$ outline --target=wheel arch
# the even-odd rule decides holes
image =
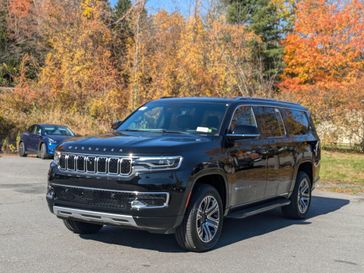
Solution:
[[[205,184],[210,185],[216,189],[220,195],[223,203],[223,208],[225,213],[226,212],[228,207],[229,207],[229,190],[226,175],[220,170],[209,171],[211,172],[202,173],[195,177],[191,189],[190,189],[188,198],[186,202],[186,207],[189,205],[190,197],[198,184]]]
[[[312,187],[313,181],[313,171],[314,165],[312,161],[307,160],[298,163],[296,169],[293,179],[290,191],[291,192],[293,191],[297,178],[299,172],[302,171],[303,171],[309,176],[311,185]]]

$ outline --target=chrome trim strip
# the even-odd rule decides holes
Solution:
[[[135,194],[136,196],[147,195],[166,195],[166,199],[165,203],[161,206],[153,206],[143,207],[143,209],[158,208],[163,208],[168,207],[170,198],[170,196],[169,192],[143,192],[135,191],[117,190],[109,189],[97,188],[80,186],[68,185],[61,184],[55,183],[51,183],[50,186],[71,187],[69,188],[83,189],[87,190],[100,191],[115,192],[122,193]]]
[[[125,226],[131,226],[138,227],[132,215],[125,215],[93,211],[77,209],[69,208],[65,207],[53,206],[53,213],[58,217],[65,218],[69,218],[76,219],[89,222],[94,222],[104,224],[118,225]]]
[[[226,134],[227,137],[237,137],[235,136],[240,137],[258,137],[261,135],[259,134]]]

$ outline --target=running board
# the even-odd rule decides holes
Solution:
[[[285,198],[279,198],[281,199],[277,199],[263,203],[259,203],[259,205],[255,205],[247,207],[245,207],[233,211],[226,216],[228,218],[238,219],[242,219],[251,216],[265,212],[276,208],[288,205],[292,202],[291,201]]]

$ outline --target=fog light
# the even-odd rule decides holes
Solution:
[[[54,188],[50,188],[47,193],[47,199],[49,199],[53,200],[55,197],[55,193],[53,189]]]
[[[135,197],[135,199],[130,202],[131,208],[136,210],[154,208],[161,208],[166,207],[168,206],[169,198],[169,194],[167,193],[138,193]]]

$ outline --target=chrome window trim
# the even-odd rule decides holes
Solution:
[[[159,206],[152,206],[141,208],[144,209],[150,209],[163,208],[168,207],[170,199],[170,193],[168,192],[143,192],[137,191],[117,190],[100,188],[88,187],[81,186],[67,185],[55,183],[53,183],[49,186],[56,186],[63,187],[68,188],[66,187],[72,188],[89,190],[96,191],[116,192],[119,193],[134,194],[137,198],[137,196],[146,195],[164,195],[166,196],[166,200],[163,205]]]
[[[242,107],[250,107],[251,113],[252,113],[255,125],[259,132],[259,127],[258,127],[256,119],[254,110],[252,105],[239,104],[234,110],[230,120],[229,125],[227,129],[228,130],[230,129],[232,121],[237,110]],[[235,134],[229,134],[232,135],[237,135]]]
[[[230,128],[232,120],[234,116],[236,110],[240,107],[245,106],[250,107],[252,108],[255,122],[258,129],[259,131],[259,128],[257,124],[254,109],[254,107],[267,107],[281,109],[296,110],[305,113],[307,117],[311,114],[310,113],[309,110],[305,109],[296,109],[293,107],[286,106],[272,105],[262,104],[246,103],[242,102],[236,106],[230,119],[229,126],[228,125],[227,130]],[[283,121],[283,123],[285,127],[285,123]],[[283,137],[287,137],[285,136],[280,136]],[[309,122],[309,119],[308,120]],[[309,123],[310,125],[310,122]]]
[[[283,119],[282,113],[281,113],[280,109],[276,108],[275,109],[279,114],[281,123],[282,123],[284,131],[284,135],[282,136],[288,136],[288,133],[287,132],[285,123]]]
[[[259,137],[261,135],[259,134],[226,134],[226,136],[231,137],[236,137],[234,136],[241,137],[253,137],[251,138],[255,137]]]

